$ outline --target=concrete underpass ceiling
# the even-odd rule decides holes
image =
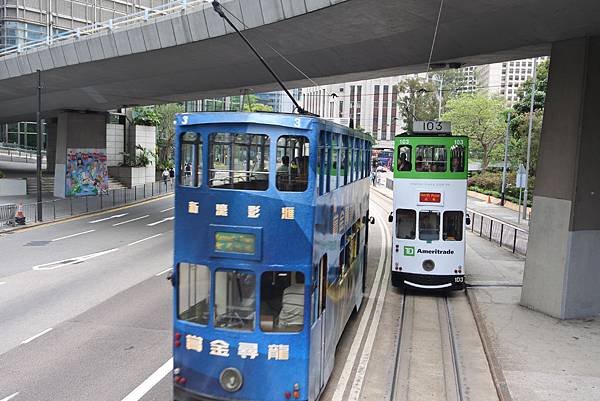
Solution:
[[[292,87],[312,86],[310,82],[275,54],[264,42],[276,48],[318,83],[322,84],[425,71],[440,0],[347,0],[341,3],[279,22],[251,29],[245,32],[282,78]],[[239,94],[241,89],[249,88],[256,92],[278,89],[273,79],[236,35],[228,35],[147,52],[89,62],[43,71],[43,109],[46,117],[65,109],[106,111],[127,105],[153,104],[235,94]],[[551,42],[579,37],[600,35],[600,1],[596,0],[445,0],[432,63],[457,62],[472,65],[550,54]],[[33,118],[36,110],[36,74],[0,80],[0,121],[13,121]]]

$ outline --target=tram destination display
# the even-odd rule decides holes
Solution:
[[[256,236],[253,234],[230,232],[217,231],[215,234],[215,252],[239,253],[251,255],[256,253]]]

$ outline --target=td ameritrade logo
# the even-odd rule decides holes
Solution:
[[[417,254],[425,254],[446,255],[450,255],[455,254],[453,250],[428,249],[423,249],[417,248],[416,250],[414,246],[404,246],[403,248],[404,252],[404,256],[414,256]]]

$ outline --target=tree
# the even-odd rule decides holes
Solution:
[[[423,120],[432,120],[438,117],[438,112],[437,85],[432,81],[427,81],[423,78],[415,77],[401,81],[398,85],[399,98],[398,102],[400,113],[405,124],[403,128],[408,131],[412,131],[414,119]]]
[[[447,105],[447,112],[442,116],[442,120],[451,121],[453,133],[468,136],[470,140],[471,153],[474,157],[482,159],[482,170],[486,170],[497,147],[502,143],[506,126],[504,120],[504,116],[505,108],[503,99],[495,97],[491,97],[484,93],[465,93],[449,99]]]
[[[174,167],[174,149],[175,127],[175,114],[184,112],[184,106],[180,103],[172,103],[170,104],[166,104],[154,106],[154,110],[158,117],[158,121],[156,139],[157,168],[162,169]]]
[[[545,60],[538,65],[536,71],[536,90],[534,98],[534,111],[539,110],[544,108],[546,94],[548,81],[549,65],[549,60]],[[531,104],[532,78],[528,78],[520,87],[517,93],[518,99],[513,106],[514,110],[518,113],[529,113]]]
[[[270,112],[274,109],[271,106],[261,103],[256,95],[250,94],[246,94],[244,101],[243,111],[250,112]]]

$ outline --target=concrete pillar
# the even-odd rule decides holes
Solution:
[[[67,149],[96,149],[101,150],[106,154],[106,126],[108,118],[108,113],[69,112],[60,112],[57,120],[56,137],[56,152],[55,167],[54,196],[59,197],[65,197],[65,181]]]
[[[51,119],[46,121],[46,138],[47,142],[46,149],[46,158],[47,162],[46,166],[46,173],[55,173],[56,153],[57,127],[57,119]]]
[[[576,39],[553,43],[548,88],[542,132],[527,256],[521,300],[521,304],[561,319],[595,316],[600,313],[600,200],[600,136],[598,132],[600,123],[600,37]]]

